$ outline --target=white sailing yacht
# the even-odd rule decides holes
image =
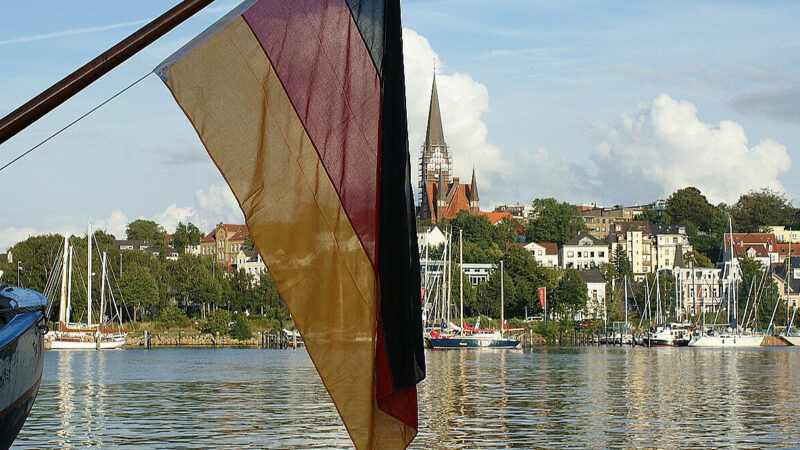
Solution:
[[[730,260],[725,263],[725,277],[727,289],[729,328],[722,330],[705,330],[705,323],[702,332],[694,335],[688,345],[694,347],[711,347],[715,348],[728,347],[744,348],[749,347],[760,347],[764,339],[764,335],[748,333],[739,328],[737,321],[738,301],[737,297],[738,285],[742,278],[741,269],[735,256],[733,239],[732,224],[729,216],[730,242]],[[702,312],[705,313],[705,307]]]
[[[120,314],[120,323],[116,330],[107,327],[104,316],[106,308],[107,264],[107,257],[104,251],[102,255],[102,265],[100,305],[98,323],[92,324],[92,231],[90,222],[88,228],[87,241],[87,323],[70,323],[73,249],[68,243],[69,237],[65,232],[63,264],[69,270],[62,270],[61,290],[58,329],[48,332],[45,336],[46,347],[54,350],[59,349],[111,349],[118,348],[124,345],[127,332],[121,328],[122,319]]]

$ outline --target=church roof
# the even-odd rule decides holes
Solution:
[[[475,202],[479,201],[479,199],[476,180],[475,171],[474,167],[473,167],[471,184],[469,185],[471,186],[469,198],[470,202],[476,201]]]
[[[445,146],[441,115],[440,111],[435,74],[434,75],[429,112],[426,136],[425,145],[426,149],[432,146]]]

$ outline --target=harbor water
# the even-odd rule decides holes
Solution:
[[[547,446],[592,447],[800,446],[800,348],[725,349],[584,347],[542,347],[525,350],[469,351],[427,351],[428,377],[419,387],[420,433],[412,448],[536,447]],[[350,441],[307,355],[303,350],[209,349],[176,349],[46,352],[44,372],[38,399],[13,448],[144,448],[184,448],[189,447],[270,448],[350,447]]]

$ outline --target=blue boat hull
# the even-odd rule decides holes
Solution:
[[[43,345],[44,331],[40,326],[42,311],[35,311],[12,316],[8,322],[0,328],[0,450],[9,448],[19,433],[33,405],[40,385],[43,363]],[[7,308],[10,299],[10,307],[25,306],[34,306],[39,302],[47,302],[44,297],[33,291],[17,288],[3,288],[0,292],[0,300]]]
[[[516,348],[520,346],[520,341],[502,338],[484,338],[462,337],[447,337],[437,338],[429,337],[427,339],[431,348],[435,349],[440,348],[445,349],[468,348]]]

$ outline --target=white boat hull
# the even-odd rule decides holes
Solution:
[[[97,350],[114,349],[122,347],[125,343],[125,334],[119,334],[110,336],[106,335],[101,338],[99,342],[96,340],[94,335],[89,333],[56,333],[50,332],[46,337],[47,347],[52,350]]]
[[[793,346],[800,346],[800,336],[780,336],[786,341]]]
[[[722,348],[737,347],[735,348],[760,347],[765,336],[753,335],[722,335],[720,336],[698,336],[692,339],[692,341],[687,345],[695,347]]]

